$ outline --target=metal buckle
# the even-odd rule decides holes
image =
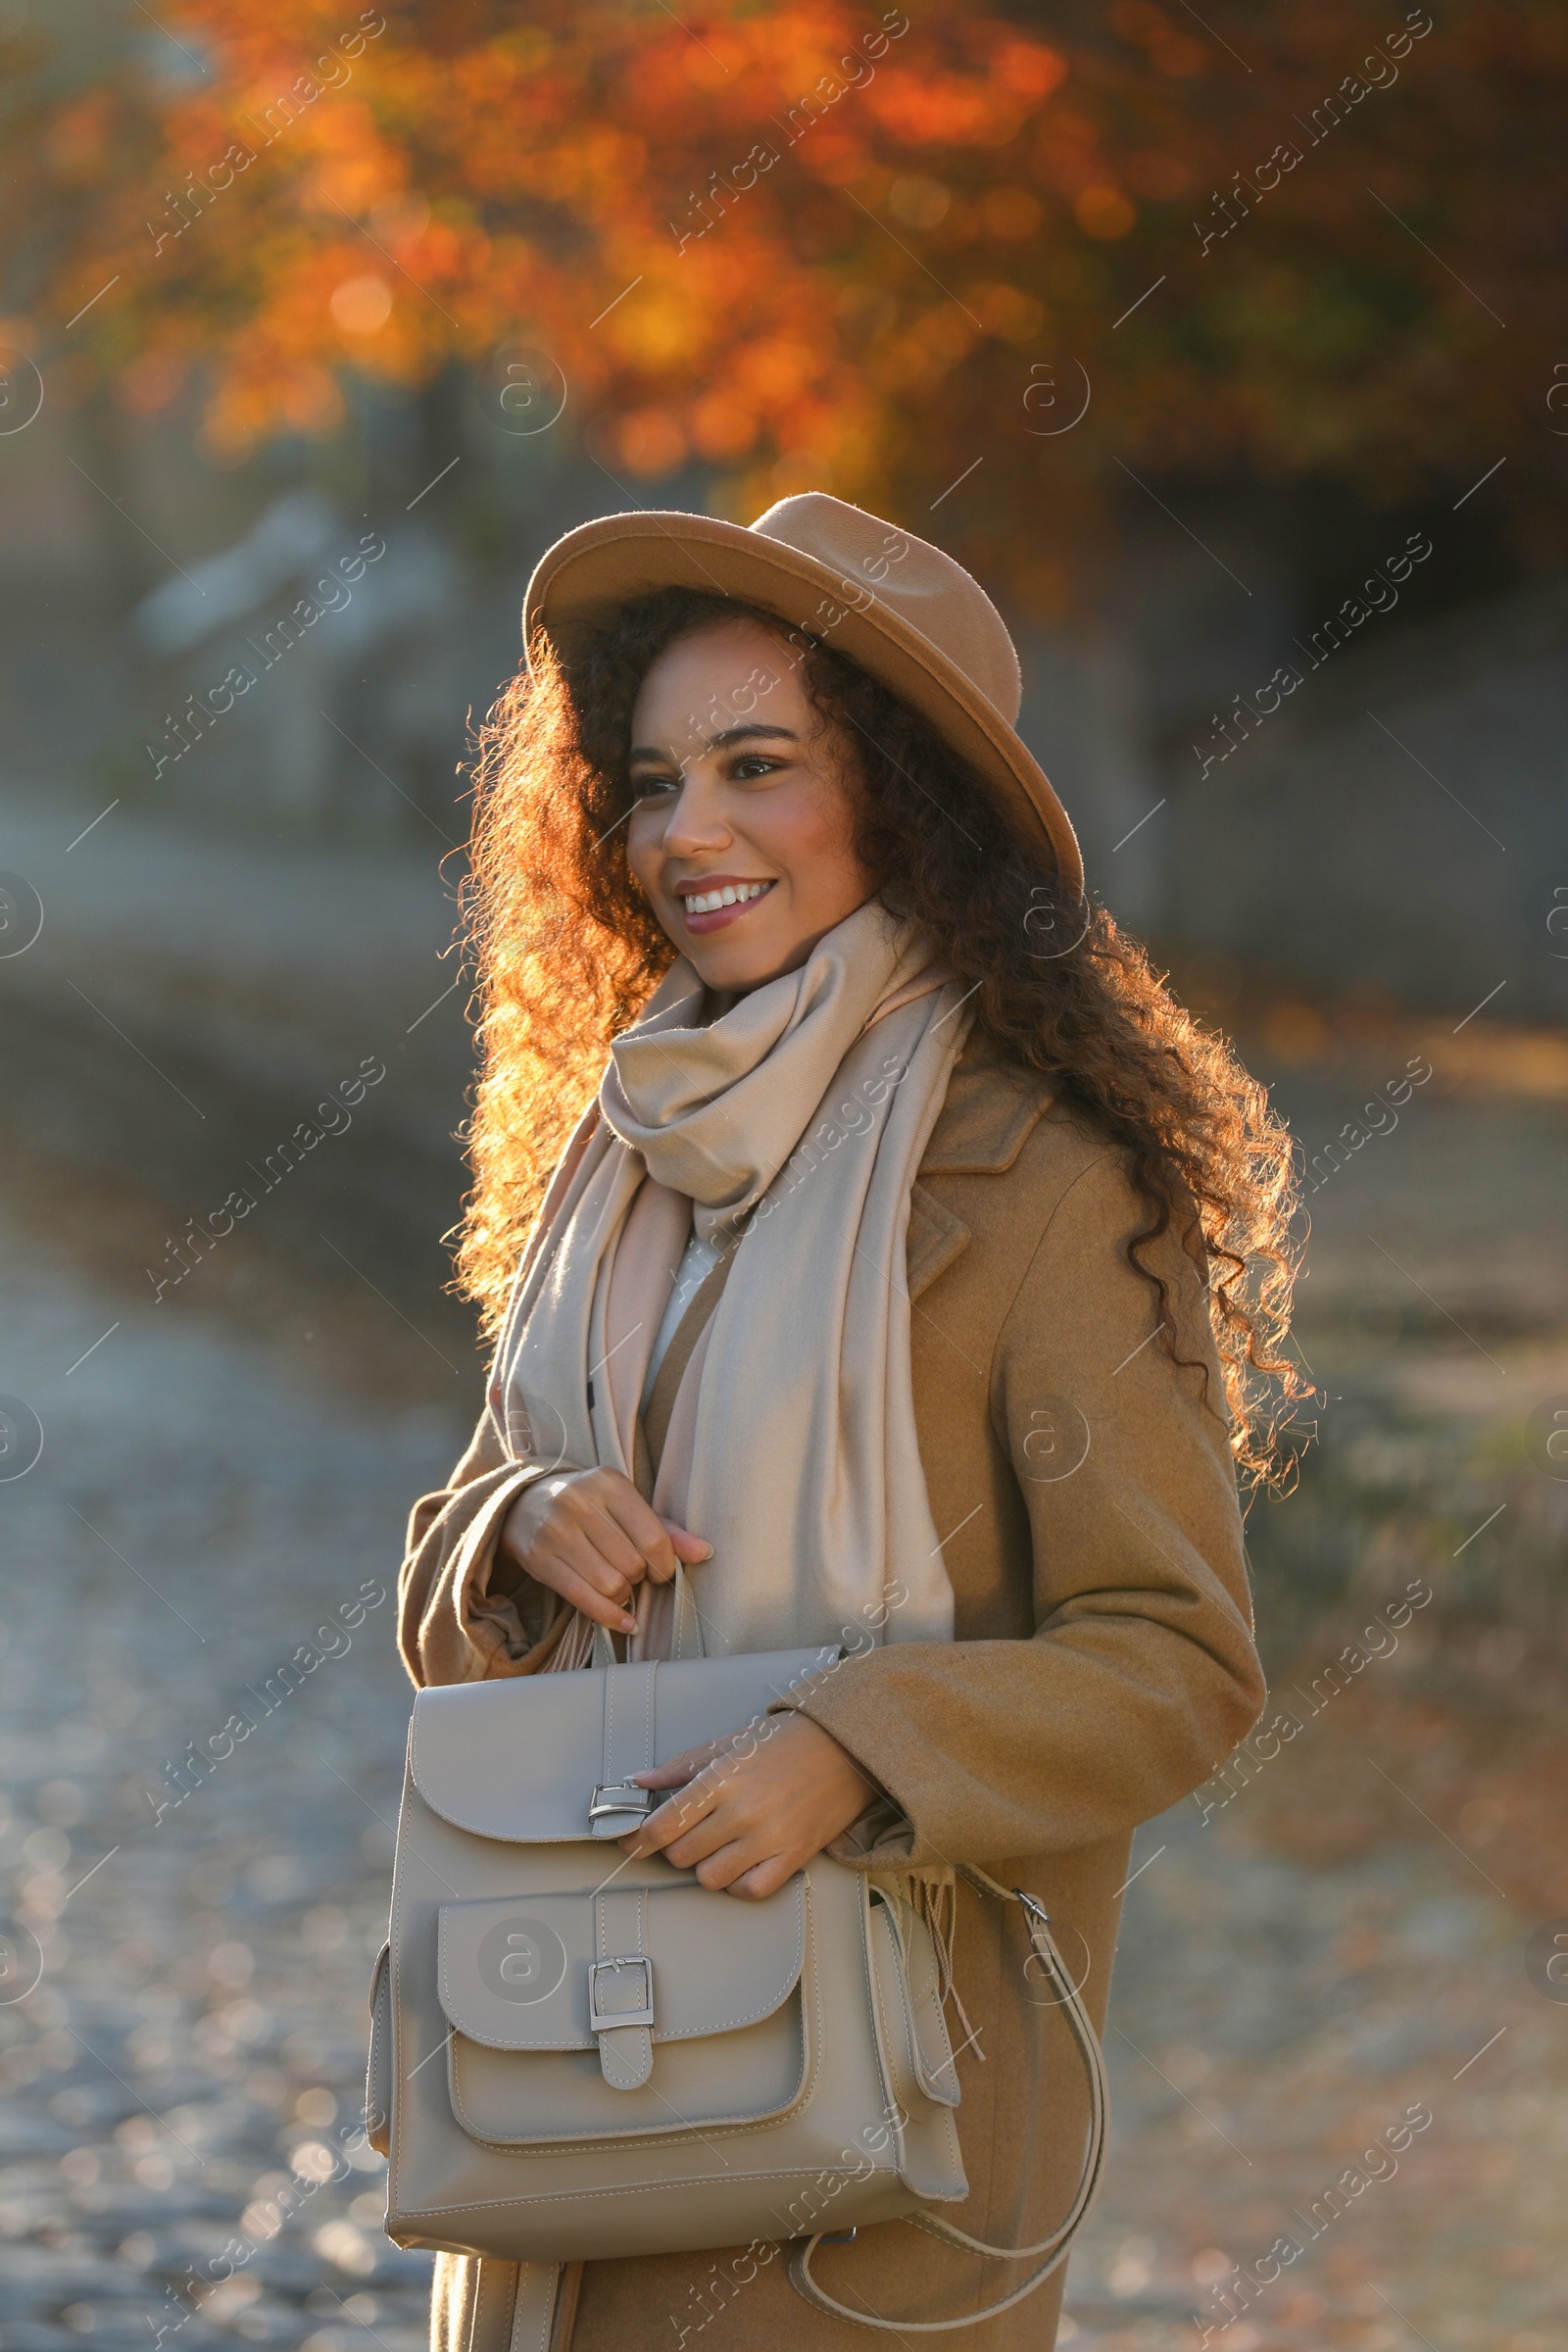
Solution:
[[[589,1822],[616,1815],[630,1813],[641,1817],[646,1815],[653,1805],[654,1792],[634,1783],[596,1785],[589,1810]]]
[[[652,1960],[641,1954],[607,1958],[589,1965],[589,2022],[591,2031],[597,2033],[622,2027],[653,2027],[654,2021]],[[599,1980],[602,1972],[637,1969],[643,1972],[643,2001],[641,2007],[633,2010],[602,2011],[599,2004]]]

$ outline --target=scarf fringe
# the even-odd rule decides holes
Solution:
[[[895,1883],[899,1895],[924,1924],[931,1937],[937,1965],[939,2006],[946,2010],[950,2001],[966,2037],[960,2047],[972,2047],[982,2063],[986,2056],[964,2008],[954,1975],[957,1918],[956,1880],[951,1865],[939,1869],[897,1873]]]

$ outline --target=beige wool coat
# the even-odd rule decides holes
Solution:
[[[1257,1720],[1265,1690],[1253,1643],[1241,1520],[1200,1275],[1172,1236],[1159,1246],[1180,1353],[1207,1371],[1174,1362],[1151,1285],[1128,1266],[1124,1243],[1146,1218],[1120,1152],[1043,1082],[972,1040],[956,1068],[911,1197],[907,1266],[919,1450],[956,1597],[956,1642],[894,1643],[868,1651],[798,1700],[888,1794],[874,1846],[852,1834],[831,1851],[865,1868],[968,1861],[1040,1896],[1097,2025],[1102,2025],[1133,1829],[1201,1783]],[[943,2215],[993,2246],[1039,2242],[1063,2214],[1078,2178],[1087,2109],[1080,2060],[1029,1958],[1021,1913],[958,1885],[954,1981],[967,2023],[949,2017],[963,2089],[957,2129],[972,2195]],[[543,1664],[562,1623],[553,1594],[505,1585],[495,1540],[527,1470],[505,1462],[487,1414],[448,1487],[416,1504],[400,1587],[402,1654],[416,1685],[528,1672]],[[551,2352],[848,2352],[870,2336],[807,2305],[788,2284],[784,2248],[595,2262],[567,2273]],[[835,2298],[898,2322],[959,2318],[1004,2295],[1031,2267],[989,2262],[895,2222],[819,2250],[814,2269]],[[440,2256],[432,2320],[433,2352],[508,2352],[511,2315],[506,2266]],[[1063,2273],[1007,2314],[933,2339],[959,2352],[1048,2352],[1055,2337]],[[654,1461],[684,1362],[722,1284],[722,1265],[694,1297],[645,1416]]]

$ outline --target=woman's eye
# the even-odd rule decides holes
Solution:
[[[781,762],[759,755],[751,755],[743,758],[736,762],[731,772],[734,780],[749,780],[754,777],[777,772]]]
[[[640,773],[631,777],[630,790],[634,801],[666,796],[676,789],[676,780],[671,776],[647,773]]]

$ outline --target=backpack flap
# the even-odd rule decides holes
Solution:
[[[797,1986],[805,1957],[806,1896],[802,1873],[765,1900],[748,1901],[703,1887],[692,1875],[671,1873],[668,1883],[628,1886],[625,1873],[600,1889],[441,1906],[438,1931],[440,2000],[447,2019],[460,2033],[490,2049],[592,2049],[619,2016],[645,2006],[651,2013],[642,2023],[656,2044],[733,2032],[771,2014]],[[617,1984],[622,1962],[634,1962],[638,1983]]]
[[[564,2139],[643,2137],[700,2126],[743,2125],[786,2112],[804,2093],[812,2042],[801,1987],[808,1952],[808,1881],[799,1874],[773,1896],[752,1904],[671,1872],[652,1884],[627,1884],[624,1873],[597,1887],[441,1906],[438,1933],[438,1995],[449,2028],[449,2073],[454,2115],[470,2135],[504,2147],[537,2147]]]
[[[611,1842],[638,1827],[652,1800],[630,1781],[632,1774],[749,1726],[757,1739],[766,1738],[769,1704],[840,1663],[839,1650],[823,1648],[700,1660],[617,1664],[596,1672],[533,1675],[482,1684],[432,1687],[416,1693],[408,1756],[413,1780],[423,1801],[452,1826],[488,1839],[538,1844],[593,1838]]]

